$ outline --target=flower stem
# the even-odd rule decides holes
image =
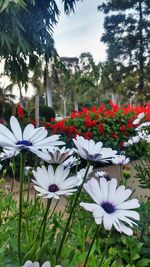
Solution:
[[[100,227],[100,226],[99,224],[96,228],[95,234],[92,241],[90,245],[90,247],[87,254],[83,267],[86,267],[90,254],[95,240],[99,231]]]
[[[16,166],[14,158],[12,159],[13,165],[13,170],[12,168],[13,175],[13,179],[11,189],[11,193],[13,193],[13,191],[15,183],[16,170]]]
[[[122,170],[122,166],[121,165],[119,166],[120,170],[120,176],[121,184],[124,185],[124,182]]]
[[[15,181],[16,171],[16,167],[14,157],[12,161],[13,161],[13,163],[12,172],[13,176],[11,188],[10,197],[8,207],[6,214],[7,218],[8,217],[11,205],[12,201],[12,197],[14,189]]]
[[[84,178],[83,177],[83,181],[78,191],[74,202],[71,208],[70,214],[68,218],[68,220],[65,227],[62,238],[57,254],[56,259],[58,260],[56,260],[57,262],[55,263],[58,263],[59,257],[60,257],[64,242],[65,242],[66,237],[67,233],[69,233],[68,229],[69,231],[69,228],[71,219],[77,204],[79,197],[81,193],[81,191],[83,187],[84,182],[87,176],[90,166],[90,162],[88,162],[87,167]]]
[[[46,227],[47,218],[48,214],[52,199],[48,199],[47,204],[47,206],[45,214],[43,220],[41,224],[41,228],[43,224],[43,227],[41,239],[40,248],[42,246],[44,239]]]
[[[23,186],[25,171],[24,172],[25,167],[26,153],[24,152],[23,151],[20,155],[20,186],[19,203],[19,214],[18,231],[18,255],[20,263],[20,265],[22,265],[21,252],[21,231],[22,215],[22,210],[23,194]]]
[[[104,252],[101,259],[99,267],[101,267],[103,263],[105,257],[108,250],[109,243],[111,234],[111,232],[110,230],[107,241],[104,251]]]
[[[28,177],[28,184],[27,197],[27,202],[29,202],[30,194],[30,190],[31,178],[29,174]]]
[[[51,218],[53,215],[58,205],[59,201],[59,198],[56,202],[56,203],[51,213],[49,218]]]

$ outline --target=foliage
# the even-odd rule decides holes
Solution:
[[[138,87],[140,92],[144,90],[144,80],[145,78],[144,67],[146,63],[146,57],[148,56],[149,46],[148,37],[150,32],[149,29],[149,19],[150,5],[149,1],[143,0],[128,0],[126,1],[110,0],[105,3],[104,1],[99,7],[99,10],[103,12],[106,15],[104,25],[105,31],[102,39],[108,46],[108,57],[110,61],[117,60],[121,61],[125,60],[128,62],[128,66],[134,68],[135,64],[138,71],[139,83]]]
[[[51,217],[53,208],[50,210],[47,224],[45,241],[40,249],[38,249],[38,242],[40,242],[41,232],[38,232],[45,210],[45,202],[33,195],[30,196],[30,200],[26,200],[27,195],[24,191],[23,219],[22,222],[23,233],[22,238],[22,246],[24,258],[24,261],[28,259],[35,260],[42,262],[48,259],[53,264],[55,260],[56,251],[65,225],[65,219],[62,212],[55,211]],[[147,204],[143,203],[140,210],[141,215],[141,219],[138,232],[137,232],[135,237],[127,237],[123,235],[119,238],[120,234],[114,231],[113,230],[109,244],[109,250],[107,255],[104,260],[103,267],[148,267],[150,262],[149,253],[149,227],[148,229],[150,217],[149,214],[150,202]],[[11,266],[19,267],[17,249],[17,202],[12,198],[12,194],[5,191],[0,191],[1,211],[0,240],[0,253],[1,267],[13,267]],[[79,267],[85,260],[86,254],[89,248],[90,243],[94,235],[95,227],[93,224],[93,218],[82,209],[77,207],[79,216],[76,216],[72,225],[72,229],[67,240],[66,244],[63,249],[62,254],[61,263],[63,267]],[[96,241],[92,249],[91,255],[90,255],[87,267],[99,267],[97,265],[105,247],[107,240],[107,233],[101,228]],[[72,202],[74,198],[70,197],[68,199],[68,203]],[[81,195],[82,199],[89,199],[83,194]],[[8,209],[11,215],[6,216]],[[51,224],[51,228],[47,226]],[[53,239],[55,235],[57,238]],[[66,211],[69,212],[68,208]]]
[[[30,68],[32,70],[37,63],[40,55],[42,55],[47,62],[50,57],[56,53],[54,46],[54,41],[52,37],[53,27],[57,22],[58,17],[60,12],[58,8],[57,4],[55,0],[45,1],[46,0],[26,1],[22,0],[18,1],[12,1],[7,0],[3,1],[0,1],[0,21],[1,27],[0,58],[5,60],[5,72],[10,76],[13,81],[18,82],[26,83],[28,80],[28,72]],[[67,14],[68,13],[74,10],[75,5],[78,0],[63,0],[64,10]]]
[[[144,188],[149,188],[150,190],[150,156],[149,152],[148,152],[139,163],[138,162],[135,164],[135,168],[137,175],[136,173],[136,178],[137,178],[139,182],[141,187]],[[149,145],[148,146],[149,148]]]
[[[50,119],[55,119],[55,112],[53,108],[42,105],[40,105],[39,109],[39,113],[41,121],[49,122],[52,120]],[[35,113],[34,109],[33,109],[30,114],[30,116],[34,121],[34,111]]]
[[[13,84],[10,84],[4,88],[0,88],[0,119],[3,119],[4,114],[4,110],[5,106],[7,103],[12,104],[13,104],[13,100],[17,97],[12,93]]]

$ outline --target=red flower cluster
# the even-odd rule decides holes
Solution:
[[[96,141],[102,141],[105,145],[110,146],[114,148],[121,149],[123,142],[127,141],[129,137],[134,136],[135,134],[135,127],[138,125],[133,125],[133,122],[139,113],[144,112],[146,115],[144,120],[150,120],[150,102],[145,106],[135,106],[133,107],[129,106],[125,107],[114,104],[110,101],[110,107],[106,108],[105,104],[100,105],[98,108],[94,107],[90,109],[84,108],[79,112],[75,112],[71,113],[70,117],[57,122],[51,123],[51,129],[54,134],[62,134],[68,138],[72,138],[77,135],[81,135],[88,139],[92,138]]]

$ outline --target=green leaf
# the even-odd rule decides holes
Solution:
[[[136,267],[149,267],[150,265],[150,259],[141,259],[141,261],[140,259],[136,265]]]

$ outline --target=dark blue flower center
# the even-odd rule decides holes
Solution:
[[[51,184],[48,189],[49,192],[57,192],[59,189],[57,185],[55,184]]]
[[[108,202],[102,202],[101,206],[105,211],[106,213],[110,214],[115,212],[115,206]]]
[[[30,141],[26,140],[22,140],[20,142],[19,140],[16,144],[18,145],[27,146],[32,146],[32,143]]]

